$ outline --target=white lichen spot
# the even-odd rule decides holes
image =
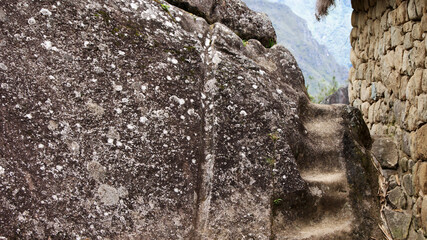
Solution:
[[[173,79],[169,76],[165,77],[167,78],[167,80],[171,81]]]
[[[173,24],[171,22],[167,21],[166,23],[165,21],[165,26],[171,28],[173,27]]]
[[[128,124],[127,127],[129,130],[134,130],[135,129],[135,125],[131,124]]]
[[[63,170],[63,166],[59,165],[57,165],[56,168],[58,171],[62,171]]]
[[[174,188],[174,192],[177,193],[179,192],[179,189],[178,188]]]
[[[36,21],[32,16],[31,18],[29,18],[27,22],[28,22],[29,25],[33,25],[37,22]]]
[[[104,114],[105,110],[104,108],[99,105],[95,103],[94,103],[90,98],[86,104],[87,109],[93,114],[97,116],[102,116]]]
[[[117,189],[120,198],[124,198],[125,197],[129,195],[127,194],[129,194],[127,189],[124,187],[122,186],[118,188],[118,191]]]
[[[192,108],[191,108],[187,110],[187,114],[191,116],[195,116],[196,114],[194,109]]]
[[[287,176],[285,175],[282,176],[283,179],[287,179]]]
[[[44,145],[40,143],[39,145],[38,143],[38,148],[43,149],[44,147]]]
[[[116,144],[117,147],[119,147],[123,146],[123,143],[119,141],[117,141]]]
[[[202,100],[206,99],[206,95],[203,93],[201,93],[201,98]]]
[[[265,71],[261,70],[259,70],[259,73],[262,75],[266,74],[265,73]]]
[[[142,117],[140,117],[139,121],[140,123],[144,123],[147,122],[148,119],[144,116]]]
[[[117,190],[113,187],[106,184],[101,184],[97,192],[100,199],[100,200],[103,204],[108,206],[117,204],[119,201],[119,194]]]
[[[177,64],[179,62],[174,58],[167,58],[168,61],[174,64]]]
[[[78,153],[80,149],[80,145],[76,142],[74,141],[70,143],[68,143],[68,147],[70,151],[74,153]]]
[[[5,169],[4,168],[0,166],[0,175],[4,175],[5,171]]]
[[[278,89],[276,89],[276,91],[278,94],[282,94],[284,92],[282,90]]]
[[[114,109],[117,114],[121,114],[122,112],[123,111],[119,108],[116,108]]]
[[[96,181],[103,181],[105,177],[106,171],[105,167],[103,166],[98,162],[93,160],[87,164],[87,169],[89,173],[90,176]]]
[[[188,136],[186,137],[187,141],[190,141],[192,139],[190,138],[192,137]]]
[[[25,117],[29,119],[32,119],[33,118],[32,114],[28,113],[30,114],[26,114]]]
[[[107,140],[108,145],[109,144],[113,144],[114,140],[115,139],[109,138]]]
[[[7,71],[8,69],[8,68],[4,63],[0,63],[0,69],[4,71]]]
[[[241,76],[238,76],[237,78],[238,80],[242,80],[245,79]]]
[[[240,115],[244,116],[248,116],[247,115],[246,111],[242,110],[241,112],[240,110]]]
[[[52,131],[56,130],[58,127],[58,123],[54,122],[56,121],[50,120],[48,124],[48,129]]]
[[[96,66],[93,68],[94,72],[99,74],[104,72],[104,70],[100,67]],[[97,82],[97,79],[91,79],[92,82]]]
[[[40,11],[41,14],[45,16],[51,16],[52,14],[48,9],[42,8]]]
[[[122,85],[113,85],[114,90],[119,92],[123,90],[123,89]]]
[[[122,100],[122,103],[128,103],[129,101],[129,99],[127,98],[122,98],[121,102]]]
[[[137,10],[138,9],[138,5],[135,3],[131,3],[130,5],[133,10]]]
[[[53,199],[56,201],[58,200],[58,197],[55,195],[53,195],[52,198]]]
[[[192,163],[195,164],[196,163],[196,159],[192,159]]]
[[[50,50],[52,49],[52,42],[48,40],[45,41],[41,44],[45,49]]]
[[[170,100],[172,100],[176,102],[180,105],[181,105],[185,104],[185,100],[174,95],[170,97]]]
[[[181,115],[180,118],[181,120],[185,120],[185,116]]]
[[[180,23],[181,19],[180,17],[176,17],[175,19],[178,23],[179,21]]]
[[[125,52],[120,50],[118,52],[119,55],[124,56],[125,54]]]
[[[212,59],[212,62],[215,64],[219,64],[221,61],[221,59],[218,53],[215,53]]]
[[[168,131],[167,130],[163,130],[163,134],[167,135],[168,133]]]
[[[142,84],[141,89],[144,93],[147,89],[147,86],[146,85],[143,85]]]
[[[253,83],[252,88],[257,89],[258,87],[258,86],[254,84]]]

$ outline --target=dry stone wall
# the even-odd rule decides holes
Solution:
[[[384,211],[392,236],[396,239],[425,239],[427,231],[427,127],[427,75],[426,47],[427,43],[425,39],[427,28],[426,0],[409,0],[405,1],[393,0],[376,1],[372,0],[352,1],[354,11],[351,20],[353,27],[350,38],[352,47],[351,54],[351,61],[353,65],[349,75],[350,80],[349,93],[350,103],[361,110],[372,135],[377,139],[373,146],[373,151],[383,168],[388,182],[387,207]]]

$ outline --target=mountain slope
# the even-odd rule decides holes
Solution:
[[[335,6],[330,9],[328,16],[320,21],[316,21],[314,14],[315,10],[316,0],[310,0],[300,1],[296,5],[294,0],[267,0],[286,4],[297,15],[305,20],[309,29],[312,33],[314,38],[321,44],[326,46],[330,52],[340,64],[351,67],[350,57],[349,56],[351,46],[348,37],[351,30],[351,17],[352,11],[351,2],[346,0],[337,0]]]
[[[343,85],[347,80],[347,76],[348,72],[346,67],[339,65],[331,54],[330,54],[325,46],[321,45],[314,39],[312,34],[307,25],[306,21],[295,14],[289,7],[284,4],[260,0],[244,0],[247,5],[252,9],[259,12],[263,12],[267,13],[273,23],[278,38],[278,42],[290,50],[294,55],[304,75],[306,83],[309,87],[309,93],[313,95],[317,94],[321,87],[330,86],[333,78],[335,76],[339,85]],[[327,81],[320,81],[324,79]]]

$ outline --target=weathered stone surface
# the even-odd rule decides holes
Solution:
[[[347,86],[339,88],[335,93],[334,93],[326,98],[320,103],[324,104],[349,104],[348,86]]]
[[[423,92],[426,93],[427,93],[427,71],[426,68],[423,72],[422,82],[422,86],[421,87]]]
[[[406,192],[409,196],[412,196],[413,194],[412,175],[410,174],[406,174],[408,175],[404,175],[402,180],[402,184]]]
[[[404,36],[403,32],[402,27],[398,27],[392,26],[391,29],[391,47],[395,47],[402,44],[404,40]]]
[[[396,144],[394,143],[392,139],[385,137],[381,137],[377,139],[376,138],[372,146],[372,152],[378,160],[383,168],[395,168],[397,163],[398,163],[399,158],[398,157],[398,150]]]
[[[423,194],[426,194],[427,192],[427,163],[423,162],[420,162],[415,165],[416,167],[416,169],[413,181],[414,181],[414,186],[415,194],[418,194],[421,190]]]
[[[408,170],[408,159],[405,157],[401,157],[399,161],[399,166],[403,172],[407,172]]]
[[[422,40],[423,31],[420,23],[416,23],[413,25],[412,36],[415,40]]]
[[[426,230],[427,232],[427,199],[425,196],[422,201],[422,205],[420,206],[421,208],[421,222],[422,226],[421,226],[425,232]]]
[[[410,20],[414,20],[418,19],[418,15],[417,13],[415,0],[409,0],[408,5],[408,16]]]
[[[421,93],[422,87],[423,69],[417,69],[412,77],[410,78],[406,88],[406,97],[409,101],[414,102],[415,102],[415,97]]]
[[[401,3],[396,10],[397,10],[396,15],[396,22],[399,26],[400,25],[404,23],[408,20],[408,2],[406,1],[402,1]]]
[[[404,212],[399,212],[391,210],[386,208],[384,211],[385,216],[390,230],[393,238],[401,240],[406,238],[408,235],[409,228],[411,221],[411,215],[408,214]]]
[[[369,109],[370,105],[369,102],[364,102],[361,107],[361,111],[364,117],[364,119],[367,119],[369,116]]]
[[[266,14],[255,12],[249,9],[243,1],[239,0],[222,0],[218,1],[212,0],[167,0],[167,1],[184,9],[194,14],[204,18],[210,23],[220,22],[227,26],[243,39],[247,40],[252,39],[257,39],[265,46],[269,47],[276,43],[276,34],[271,22]]]
[[[417,130],[416,135],[416,157],[425,160],[427,160],[427,125],[423,125],[420,129]]]
[[[421,25],[420,23],[421,29],[422,31],[427,32],[427,15],[425,14],[424,14],[421,19]]]
[[[410,57],[412,62],[414,63],[415,67],[419,67],[424,68],[425,66],[426,49],[425,42],[423,41],[416,41],[415,40],[413,49],[411,49],[411,52]]]
[[[388,199],[394,208],[405,209],[407,204],[407,199],[405,194],[399,186],[396,187],[387,193]]]
[[[316,201],[323,201],[322,206],[335,206],[327,213],[334,213],[338,223],[342,213],[346,214],[345,239],[377,237],[376,176],[365,148],[372,142],[359,111],[345,106],[321,106],[310,104],[306,95],[302,74],[291,53],[281,45],[266,49],[259,41],[251,39],[244,45],[235,31],[245,38],[245,30],[238,27],[249,23],[253,12],[241,12],[247,9],[236,1],[216,1],[214,6],[232,29],[218,22],[213,23],[164,2],[147,0],[135,2],[117,1],[76,1],[47,4],[41,1],[0,3],[8,21],[1,23],[2,32],[0,84],[0,194],[0,236],[13,239],[270,239],[277,235],[279,239],[287,239],[289,232],[279,230],[284,226],[300,225],[293,217],[302,211],[317,224],[326,215]],[[336,207],[337,197],[319,196],[302,170],[313,170],[312,159],[317,159],[320,165],[335,166],[340,173],[332,193],[342,197],[341,186],[347,190],[342,206]],[[251,30],[248,38],[256,38],[268,24]],[[318,135],[332,133],[331,142],[322,142]],[[286,209],[275,205],[275,200],[292,208]],[[328,181],[317,185],[328,190]],[[297,207],[293,196],[302,196]],[[220,11],[228,7],[231,15]],[[335,238],[332,231],[327,237]],[[179,5],[190,11],[195,9]]]
[[[404,37],[404,43],[403,45],[406,50],[407,50],[413,47],[413,40],[414,40],[411,33],[406,33]]]
[[[417,112],[418,116],[418,120],[424,123],[427,122],[427,94],[422,94],[418,97]]]
[[[409,81],[408,75],[407,77],[406,75],[402,77],[401,80],[400,85],[401,83],[399,90],[399,99],[403,101],[407,100],[406,99],[406,93],[407,85]]]

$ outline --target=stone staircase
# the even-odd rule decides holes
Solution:
[[[343,113],[344,105],[310,105],[308,112],[313,116],[306,116],[303,122],[307,139],[300,147],[297,160],[301,177],[307,182],[307,191],[290,196],[287,200],[297,199],[296,203],[281,208],[276,214],[276,218],[283,220],[272,223],[275,234],[275,239],[302,240],[351,239],[358,239],[354,232],[360,231],[359,223],[355,222],[356,211],[351,191],[351,187],[347,178],[348,172],[344,151],[344,135],[345,131]],[[298,214],[291,215],[296,209],[300,209]]]

